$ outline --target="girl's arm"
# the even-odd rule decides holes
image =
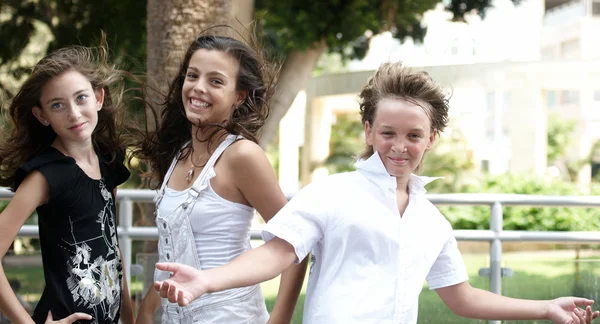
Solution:
[[[17,235],[20,228],[37,207],[47,201],[48,195],[48,186],[44,176],[38,171],[33,171],[24,179],[7,206],[0,214],[0,255],[3,258]],[[2,266],[0,263],[0,309],[12,322],[19,323],[34,323],[31,317],[22,306],[9,284]]]
[[[266,223],[288,202],[279,185],[274,171],[263,151],[258,145],[249,141],[239,141],[230,148],[228,163],[238,187],[246,199],[259,213]],[[269,320],[269,324],[284,323],[290,323],[303,283],[309,258],[307,256],[302,262],[289,268],[283,272],[276,301]]]
[[[33,171],[25,178],[18,188],[8,205],[0,215],[0,257],[3,258],[17,235],[20,228],[37,207],[47,202],[49,193],[48,184],[44,176],[38,171]],[[0,263],[0,310],[14,323],[34,323],[31,317],[23,307],[14,293],[7,279],[2,265]],[[65,323],[71,323],[83,319],[87,320],[91,319],[91,315],[80,313],[76,313],[68,317],[56,322]],[[55,322],[50,315],[46,322],[49,323]]]
[[[181,306],[185,306],[205,293],[215,292],[233,288],[244,287],[256,284],[274,278],[296,261],[296,256],[293,246],[284,240],[275,237],[270,241],[259,247],[248,251],[239,256],[231,262],[223,266],[201,271],[189,266],[175,263],[156,263],[157,269],[172,272],[171,278],[165,281],[154,282],[154,288],[160,292],[160,297],[167,298],[171,302],[176,302]]]
[[[550,320],[556,323],[578,323],[573,317],[579,315],[576,309],[581,306],[585,307],[593,304],[593,300],[583,298],[567,297],[560,298],[553,300],[528,300],[511,298],[489,292],[489,291],[474,288],[466,281],[459,284],[442,288],[436,289],[437,293],[453,312],[458,315],[464,317],[486,320]],[[593,318],[597,317],[599,313],[595,312]]]
[[[136,324],[150,324],[154,323],[154,316],[161,304],[161,300],[159,296],[156,291],[151,287],[146,294],[139,308],[136,320]]]

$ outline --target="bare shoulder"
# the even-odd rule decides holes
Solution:
[[[46,178],[39,170],[33,170],[27,175],[21,183],[15,194],[21,190],[22,192],[33,191],[38,191],[45,188],[47,191],[48,183]]]
[[[244,168],[261,165],[269,162],[262,148],[257,144],[249,140],[238,140],[230,145],[223,154],[224,159],[231,168],[236,169],[239,167],[244,167]]]
[[[45,177],[41,172],[34,170],[28,174],[19,186],[9,204],[15,206],[20,210],[24,210],[24,213],[30,213],[40,205],[48,202],[49,194],[48,182]]]

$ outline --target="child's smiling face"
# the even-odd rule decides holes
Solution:
[[[365,123],[365,134],[367,144],[372,146],[374,151],[378,152],[389,174],[396,177],[404,177],[408,176],[417,169],[422,160],[424,153],[430,149],[435,139],[436,130],[432,131],[430,119],[422,107],[412,102],[397,98],[385,98],[378,103],[373,124]]]

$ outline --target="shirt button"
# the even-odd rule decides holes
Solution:
[[[170,259],[170,255],[168,252],[166,255],[166,259],[169,260]]]
[[[163,224],[163,228],[165,228],[166,230],[167,226],[166,222],[164,223]]]
[[[165,244],[168,244],[169,240],[168,242],[168,238],[165,238]]]

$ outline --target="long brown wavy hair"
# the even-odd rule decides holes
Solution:
[[[57,136],[51,127],[43,126],[34,116],[32,111],[33,107],[41,107],[40,100],[42,88],[52,79],[68,71],[77,71],[89,80],[94,90],[104,89],[105,95],[102,109],[98,113],[98,123],[92,134],[92,141],[95,148],[106,158],[112,162],[117,155],[124,156],[125,152],[125,144],[121,139],[121,124],[124,120],[123,94],[124,90],[121,81],[126,72],[117,69],[108,63],[108,51],[105,35],[103,34],[99,47],[72,46],[59,49],[49,54],[38,62],[33,69],[31,74],[23,84],[18,92],[11,100],[8,109],[3,109],[4,119],[0,141],[0,185],[15,188],[16,172],[19,167],[30,160],[46,148],[50,146]]]
[[[190,154],[190,150],[184,148],[185,143],[191,142],[192,132],[192,123],[186,117],[182,99],[182,88],[191,58],[197,50],[202,49],[219,51],[227,54],[239,63],[237,78],[236,91],[244,91],[248,93],[242,104],[233,110],[232,116],[223,124],[197,124],[199,133],[209,134],[204,141],[208,141],[210,151],[212,143],[220,142],[223,136],[227,134],[242,135],[247,139],[257,143],[258,134],[269,114],[269,108],[268,103],[274,91],[274,86],[279,69],[277,64],[271,63],[265,59],[262,51],[230,37],[211,35],[202,35],[193,41],[188,47],[177,74],[171,83],[168,92],[162,101],[159,108],[161,112],[161,122],[156,121],[157,116],[153,116],[157,128],[153,131],[146,128],[142,135],[143,136],[132,149],[133,155],[141,160],[150,170],[145,174],[150,180],[150,187],[155,188],[161,184],[172,161],[178,152],[183,150],[179,160],[183,160]],[[146,99],[146,104],[152,105],[152,103]]]

